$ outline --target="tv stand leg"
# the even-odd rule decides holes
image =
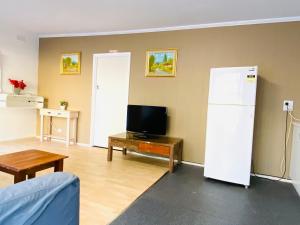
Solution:
[[[127,148],[123,148],[122,152],[124,156],[125,155],[127,154]]]
[[[107,161],[112,161],[113,151],[113,146],[110,144],[109,143],[108,150]]]
[[[174,149],[172,146],[170,149],[169,165],[169,172],[172,173],[173,173],[174,169]]]
[[[183,142],[181,142],[180,141],[179,146],[177,154],[178,154],[177,156],[178,158],[177,157],[178,161],[179,166],[182,162],[182,158],[183,146]]]

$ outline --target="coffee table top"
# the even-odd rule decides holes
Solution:
[[[39,150],[25,150],[27,151],[23,151],[2,155],[0,155],[0,168],[4,168],[11,171],[18,172],[29,169],[49,163],[57,161],[63,159],[68,158],[68,156],[56,154]]]

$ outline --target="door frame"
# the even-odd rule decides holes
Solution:
[[[117,52],[113,53],[97,53],[93,54],[93,63],[92,82],[92,91],[91,106],[91,110],[90,129],[90,146],[94,146],[94,138],[95,124],[94,126],[95,117],[96,97],[96,90],[97,70],[97,57],[102,56],[119,56],[128,55],[130,60],[130,65],[131,65],[131,52]],[[130,87],[130,76],[131,66],[130,66],[129,71],[129,89]],[[128,94],[128,101],[129,99],[129,92]]]

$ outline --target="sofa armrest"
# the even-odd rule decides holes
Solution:
[[[0,189],[0,225],[51,225],[55,224],[60,225],[79,225],[79,192],[80,186],[78,177],[68,173],[61,172],[57,172],[12,185],[4,189]]]

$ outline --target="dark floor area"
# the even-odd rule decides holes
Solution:
[[[110,225],[300,225],[300,199],[292,185],[287,183],[271,181],[266,179],[252,177],[250,189],[246,189],[242,186],[225,183],[209,179],[203,178],[203,168],[191,166],[183,165],[177,169],[175,173],[166,175],[139,198],[122,214],[114,221]]]

